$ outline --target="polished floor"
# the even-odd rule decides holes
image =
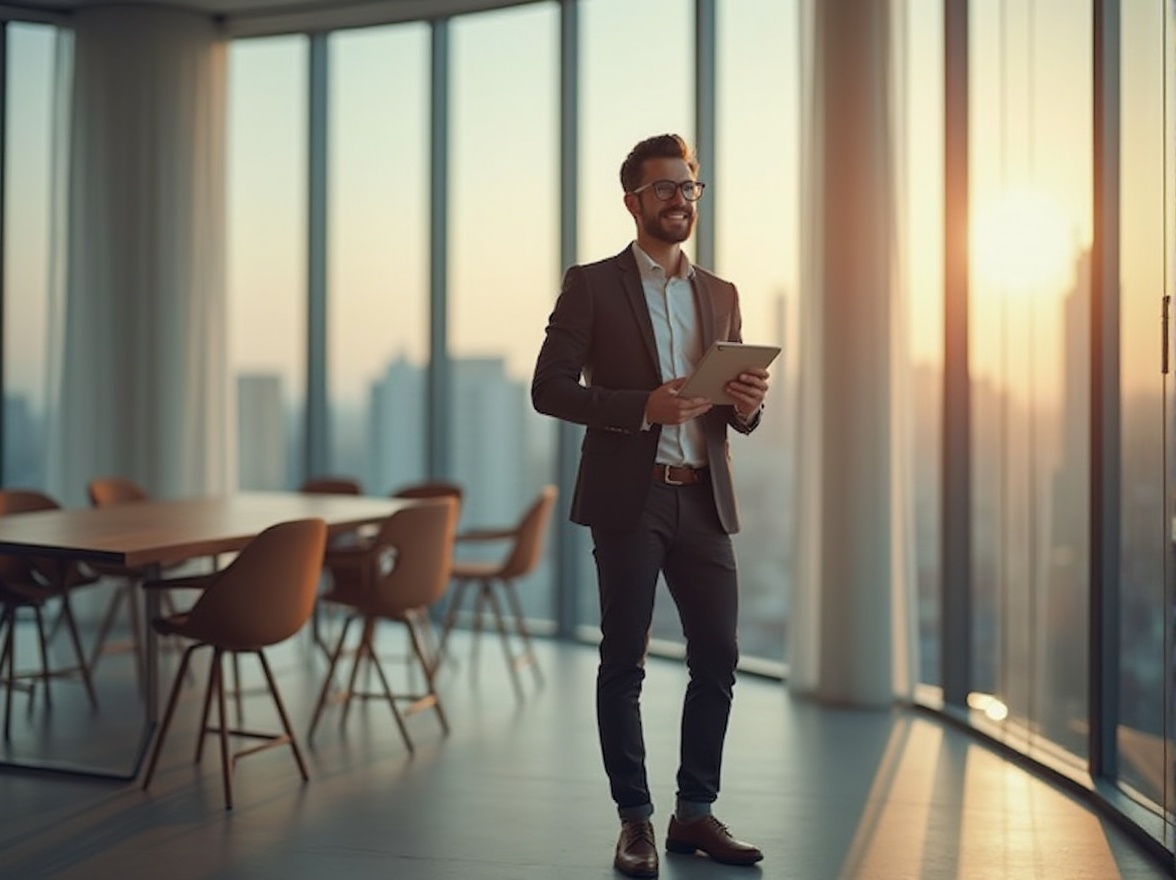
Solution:
[[[343,730],[333,709],[307,752],[312,781],[302,785],[288,750],[273,750],[241,760],[235,774],[235,809],[224,810],[216,742],[210,739],[202,766],[191,763],[199,687],[189,686],[149,794],[128,782],[97,781],[11,770],[0,772],[0,879],[43,878],[230,878],[454,880],[609,880],[617,826],[599,764],[592,708],[593,648],[540,641],[543,684],[524,673],[524,697],[517,698],[496,644],[488,640],[475,663],[468,638],[459,638],[440,684],[453,729],[446,738],[429,712],[408,720],[418,750],[409,756],[383,703],[357,705]],[[1085,804],[1002,758],[980,742],[924,713],[835,710],[792,697],[780,683],[744,675],[738,685],[718,813],[736,835],[762,846],[766,859],[754,869],[728,867],[697,857],[662,854],[661,878],[794,878],[800,880],[986,880],[990,878],[1092,880],[1170,876]],[[128,657],[111,656],[99,667],[100,709],[90,713],[78,683],[59,681],[50,720],[30,715],[17,694],[13,739],[19,746],[22,723],[44,732],[56,724],[89,741],[115,736],[101,724],[135,719],[135,700],[120,708],[117,695],[135,691]],[[654,659],[648,668],[645,721],[660,840],[672,805],[678,713],[685,676],[678,662]],[[297,729],[304,731],[325,666],[301,634],[270,654]],[[248,723],[265,726],[275,719],[264,693],[248,686],[244,709]],[[400,650],[399,635],[391,629],[383,644],[392,655]],[[247,684],[262,680],[246,660]]]

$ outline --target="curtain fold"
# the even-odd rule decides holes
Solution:
[[[85,504],[85,484],[96,475],[117,474],[135,479],[155,495],[168,497],[216,492],[228,488],[227,385],[225,307],[225,184],[226,44],[212,20],[192,13],[134,6],[81,9],[75,14],[66,219],[58,232],[65,263],[50,410],[49,489],[67,504]]]
[[[806,0],[802,16],[803,62],[802,171],[806,217],[802,240],[801,365],[799,436],[798,578],[792,618],[791,687],[795,692],[835,703],[881,707],[912,692],[916,632],[909,627],[913,591],[910,444],[905,306],[898,260],[891,4],[854,0]]]

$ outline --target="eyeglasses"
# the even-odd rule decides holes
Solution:
[[[633,190],[631,194],[638,195],[646,189],[652,189],[654,194],[659,200],[668,201],[673,198],[675,191],[680,191],[685,201],[694,202],[701,198],[706,184],[700,181],[688,180],[677,183],[667,179],[663,179],[646,184]]]

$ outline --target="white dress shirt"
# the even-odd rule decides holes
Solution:
[[[702,343],[692,281],[694,269],[686,255],[682,253],[677,273],[671,276],[633,241],[632,245],[653,327],[660,369],[663,383],[689,374],[702,355]],[[701,424],[695,419],[680,425],[662,425],[656,460],[657,464],[679,465],[704,468],[707,464],[707,452]]]

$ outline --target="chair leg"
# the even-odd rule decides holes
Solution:
[[[17,683],[14,664],[14,635],[16,620],[16,609],[14,605],[5,604],[0,622],[0,628],[4,633],[3,645],[0,649],[0,670],[3,674],[6,689],[5,700],[4,731],[4,741],[10,741],[10,721],[12,709],[13,692]]]
[[[91,649],[89,662],[91,670],[96,669],[100,659],[104,652],[106,640],[109,636],[118,612],[127,596],[128,587],[125,581],[120,581],[115,588],[108,602],[102,618]]]
[[[438,694],[435,688],[433,670],[428,657],[423,636],[421,620],[422,615],[415,612],[408,612],[405,622],[412,644],[413,650],[421,666],[424,676],[427,693],[436,712],[444,733],[448,734],[450,728]]]
[[[232,780],[233,758],[230,752],[229,743],[229,731],[223,678],[222,649],[214,648],[215,655],[212,687],[215,687],[218,707],[218,728],[221,754],[222,774],[226,810],[232,810]]]
[[[314,710],[307,738],[309,745],[312,741],[314,734],[328,698],[335,671],[343,651],[348,630],[356,615],[349,615],[346,619],[340,632],[338,640],[334,649],[330,654],[328,667],[320,694]]]
[[[367,676],[371,674],[371,659],[375,657],[371,645],[375,622],[372,618],[363,617],[360,640],[356,650],[344,695],[343,709],[340,718],[340,728],[345,727],[351,706],[352,698],[357,692],[357,681],[361,663],[368,659]]]
[[[233,677],[233,688],[234,706],[238,725],[244,727],[243,708],[243,694],[241,682],[242,678],[240,669],[239,654],[234,651],[231,655],[231,665]]]
[[[48,655],[48,641],[45,630],[42,609],[38,604],[33,606],[38,642],[41,663],[41,673],[39,677],[44,690],[46,709],[52,709],[50,679],[52,673]],[[29,710],[32,710],[36,689],[36,678],[34,680],[30,694]]]
[[[456,622],[456,618],[470,582],[463,579],[457,579],[454,584],[452,593],[442,625],[440,640],[437,651],[438,663],[444,658],[448,656],[448,642],[451,631]]]
[[[503,581],[502,586],[507,599],[508,605],[514,619],[515,629],[521,640],[525,651],[519,660],[530,666],[538,684],[543,683],[542,673],[539,667],[532,642],[515,585],[512,581]]]
[[[202,643],[196,643],[187,648],[182,657],[180,667],[175,678],[163,719],[157,732],[142,786],[142,790],[147,790],[153,777],[160,752],[165,738],[171,723],[192,654],[197,648],[202,647]]]
[[[205,738],[208,733],[214,730],[209,724],[209,717],[214,691],[213,684],[217,679],[217,674],[220,664],[220,658],[218,654],[214,653],[210,661],[207,682],[202,707],[194,758],[194,763],[199,764],[202,760]]]
[[[510,646],[510,642],[500,604],[493,588],[487,585],[484,591],[484,596],[492,611],[496,627],[498,631],[508,667],[517,696],[521,699],[524,694],[516,662]]]
[[[74,650],[75,656],[92,708],[97,709],[97,700],[88,664],[82,646],[76,623],[69,602],[68,592],[61,592],[60,599],[62,606],[62,612]]]
[[[309,775],[286,711],[263,651],[256,651],[271,694],[297,764],[303,781],[309,781]]]
[[[386,676],[377,657],[374,646],[375,618],[367,618],[364,632],[365,636],[363,648],[368,657],[368,662],[374,667],[392,711],[395,721],[406,747],[410,754],[416,750],[408,733],[403,716],[397,705],[395,696],[392,691]]]

